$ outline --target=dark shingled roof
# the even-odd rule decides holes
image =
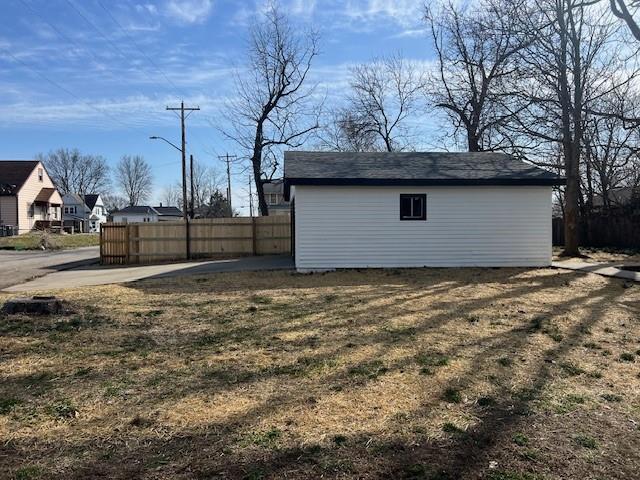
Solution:
[[[124,208],[123,208],[112,213],[112,214],[121,213],[144,214],[151,214],[155,213],[153,208],[149,206],[128,206]]]
[[[181,210],[176,207],[172,206],[157,206],[155,207],[151,207],[155,210],[156,210],[159,215],[164,216],[162,215],[177,216],[182,216],[183,214]]]
[[[26,181],[38,163],[38,161],[23,161],[5,160],[0,162],[0,192],[4,195],[15,195]]]
[[[89,210],[93,210],[99,196],[98,194],[88,194],[84,195],[84,202],[89,209]]]
[[[289,151],[284,154],[285,195],[288,196],[290,185],[404,185],[408,186],[421,185],[561,185],[565,183],[565,178],[516,159],[506,154],[490,152],[370,152],[317,152]]]

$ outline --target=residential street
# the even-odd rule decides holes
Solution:
[[[0,289],[25,282],[31,279],[55,272],[75,267],[91,265],[99,263],[99,247],[84,247],[71,250],[45,251],[0,251]]]

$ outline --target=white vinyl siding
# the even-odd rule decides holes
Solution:
[[[551,224],[552,188],[539,186],[455,187],[372,187],[296,186],[294,190],[295,200],[295,242],[296,268],[303,270],[362,267],[481,266],[546,266],[550,264],[552,251]],[[400,221],[400,193],[413,194],[427,194],[427,221]]]

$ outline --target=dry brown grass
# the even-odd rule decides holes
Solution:
[[[585,247],[580,249],[581,253],[585,257],[578,260],[593,263],[615,263],[640,264],[640,251],[631,249],[617,249],[589,248]],[[554,256],[554,260],[567,260],[567,257],[561,257],[562,247],[554,247],[553,252]]]
[[[638,350],[640,346],[640,286],[625,288],[620,280],[551,269],[424,269],[388,271],[345,271],[314,276],[281,272],[230,274],[70,290],[63,293],[76,312],[56,318],[0,317],[0,473],[8,478],[150,478],[378,478],[443,479],[634,478],[640,470],[640,387]]]

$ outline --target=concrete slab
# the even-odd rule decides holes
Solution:
[[[617,263],[613,264],[607,263],[591,263],[573,259],[569,260],[552,262],[553,267],[589,273],[593,273],[604,276],[640,282],[640,272],[622,269],[623,264]]]
[[[247,257],[233,259],[153,265],[122,267],[109,267],[99,266],[83,267],[65,271],[48,274],[28,282],[6,288],[2,291],[9,292],[21,292],[50,291],[87,286],[130,282],[143,279],[173,277],[178,276],[230,272],[293,269],[294,265],[292,257],[285,255],[273,256]]]

